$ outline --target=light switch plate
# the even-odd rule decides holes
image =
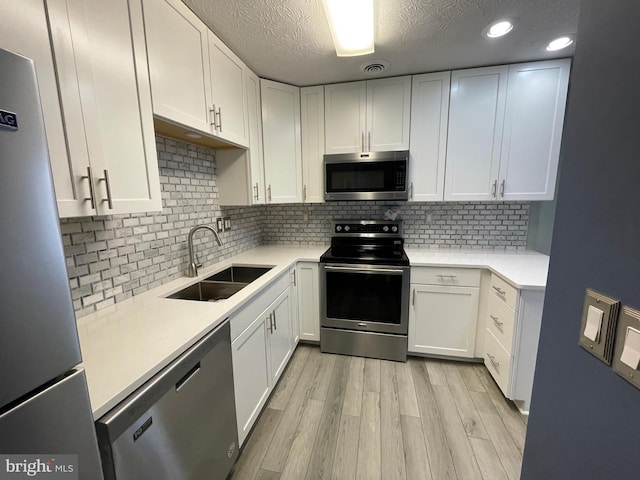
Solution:
[[[640,388],[640,371],[629,366],[621,361],[621,357],[624,349],[625,342],[628,326],[636,330],[640,330],[640,311],[624,306],[618,323],[613,362],[614,371],[637,388]]]
[[[608,365],[611,365],[616,329],[616,325],[620,304],[618,301],[591,289],[587,289],[585,297],[579,336],[579,345],[590,353],[595,356]],[[585,335],[585,329],[587,326],[587,320],[590,306],[603,312],[600,332],[595,342]]]
[[[231,229],[231,218],[229,217],[224,217],[223,222],[224,220],[224,231],[227,231]]]

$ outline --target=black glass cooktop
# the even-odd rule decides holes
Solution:
[[[403,248],[403,243],[402,239],[373,239],[351,238],[338,238],[334,237],[330,248],[321,256],[320,261],[324,263],[370,264],[375,265],[387,265],[402,266],[409,265],[409,260]]]

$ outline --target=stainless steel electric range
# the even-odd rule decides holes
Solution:
[[[409,282],[409,261],[403,248],[402,221],[382,221],[374,220],[354,221],[334,221],[331,246],[320,258],[321,321],[321,333],[320,337],[321,351],[326,352],[400,361],[406,361],[410,287]]]

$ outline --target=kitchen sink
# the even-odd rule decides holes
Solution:
[[[266,273],[274,267],[268,266],[245,266],[233,265],[209,277],[204,280],[189,286],[173,294],[166,298],[199,301],[217,301],[229,298],[253,281]]]
[[[250,283],[266,273],[272,269],[272,266],[249,266],[233,265],[205,279],[205,281],[218,281],[231,282]]]

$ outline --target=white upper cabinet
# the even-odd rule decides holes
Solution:
[[[263,156],[261,103],[260,98],[260,79],[252,72],[247,69],[247,96],[248,116],[249,150],[235,149],[221,149],[216,152],[216,162],[218,181],[219,200],[221,205],[251,205],[264,204],[266,200],[265,192]]]
[[[412,89],[410,159],[410,200],[417,201],[442,201],[444,189],[447,131],[449,108],[450,72],[413,76]]]
[[[570,69],[570,59],[513,65],[509,67],[509,75],[499,183],[500,200],[553,200],[558,165]]]
[[[496,198],[502,136],[506,98],[508,70],[508,66],[501,66],[451,72],[451,87],[444,200],[452,201],[489,200]]]
[[[212,119],[213,125],[213,133],[220,138],[224,139],[242,146],[248,146],[249,140],[247,117],[246,86],[246,67],[242,61],[213,34],[209,30],[209,59],[211,86],[211,94],[212,110],[216,113]]]
[[[198,130],[207,132],[211,131],[213,122],[208,46],[208,28],[179,0],[143,0],[144,12],[144,20],[153,102],[153,114]]]
[[[405,150],[409,149],[410,116],[411,100],[411,76],[406,76],[367,81],[367,151],[384,151]]]
[[[73,169],[67,149],[64,127],[48,30],[44,3],[40,0],[3,0],[0,4],[0,18],[12,20],[3,22],[3,33],[0,37],[0,47],[34,60],[37,75],[40,98],[46,131],[47,142],[54,181],[58,207],[61,216],[86,215],[95,214],[95,209],[92,210],[90,201],[84,202],[83,199],[90,196],[89,185],[70,173]],[[86,148],[85,150],[85,175],[86,173]]]
[[[411,76],[329,85],[325,85],[325,150],[327,154],[373,151],[404,150],[409,149],[409,132],[411,93]]]
[[[86,205],[91,205],[91,213],[102,215],[161,210],[161,201],[143,23],[140,0],[114,0],[107,2],[96,0],[47,0],[47,8],[71,162],[62,164],[52,163],[56,178],[63,169],[71,177],[73,187],[83,192],[77,199],[78,208],[61,209],[61,216],[87,215]]]
[[[466,70],[452,73],[445,187],[445,200],[459,201],[478,200],[551,200],[554,194],[570,69],[569,59]]]
[[[301,134],[303,177],[303,202],[316,203],[324,202],[324,171],[323,166],[324,144],[324,90],[322,86],[300,88],[301,106]]]
[[[325,152],[329,154],[358,152],[365,151],[366,109],[366,81],[328,85],[324,85],[325,105]]]
[[[300,122],[300,88],[267,80],[261,79],[261,91],[262,109],[264,162],[267,203],[298,203],[302,201],[302,174]]]

